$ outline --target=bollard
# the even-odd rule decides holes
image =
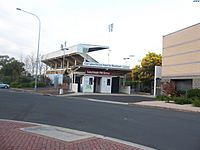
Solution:
[[[62,95],[63,93],[63,89],[59,89],[59,95]]]

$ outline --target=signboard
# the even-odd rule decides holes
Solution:
[[[92,70],[86,70],[85,73],[87,74],[100,75],[112,75],[112,73],[108,71]]]
[[[87,66],[96,67],[109,68],[117,68],[120,69],[118,68],[123,69],[129,69],[129,66],[120,65],[110,64],[106,64],[96,63],[86,62],[82,65]]]

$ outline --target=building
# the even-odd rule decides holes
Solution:
[[[130,72],[129,66],[109,64],[102,64],[97,61],[88,54],[88,53],[100,50],[105,50],[110,48],[105,46],[86,44],[79,44],[74,46],[56,51],[42,56],[42,61],[50,67],[46,72],[46,74],[52,81],[54,85],[60,84],[67,83],[69,89],[75,92],[94,93],[130,93],[130,87],[125,85],[126,74]]]
[[[177,90],[187,90],[193,88],[200,88],[200,23],[194,25],[177,31],[164,36],[163,37],[163,48],[162,69],[162,81],[165,82],[174,81],[176,85]]]

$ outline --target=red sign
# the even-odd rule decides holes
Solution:
[[[91,70],[86,70],[86,74],[90,74],[99,75],[112,75],[112,73],[107,71]]]

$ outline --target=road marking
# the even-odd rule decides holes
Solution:
[[[70,96],[72,97],[68,96],[73,99],[82,101],[83,100],[95,102],[104,103],[112,104],[125,105],[129,105],[129,103],[123,102],[111,101],[107,100],[95,99],[83,97],[78,97]]]
[[[103,103],[116,104],[124,105],[128,105],[128,103],[120,102],[113,101],[103,100],[95,99],[87,98],[88,101],[99,102]]]

